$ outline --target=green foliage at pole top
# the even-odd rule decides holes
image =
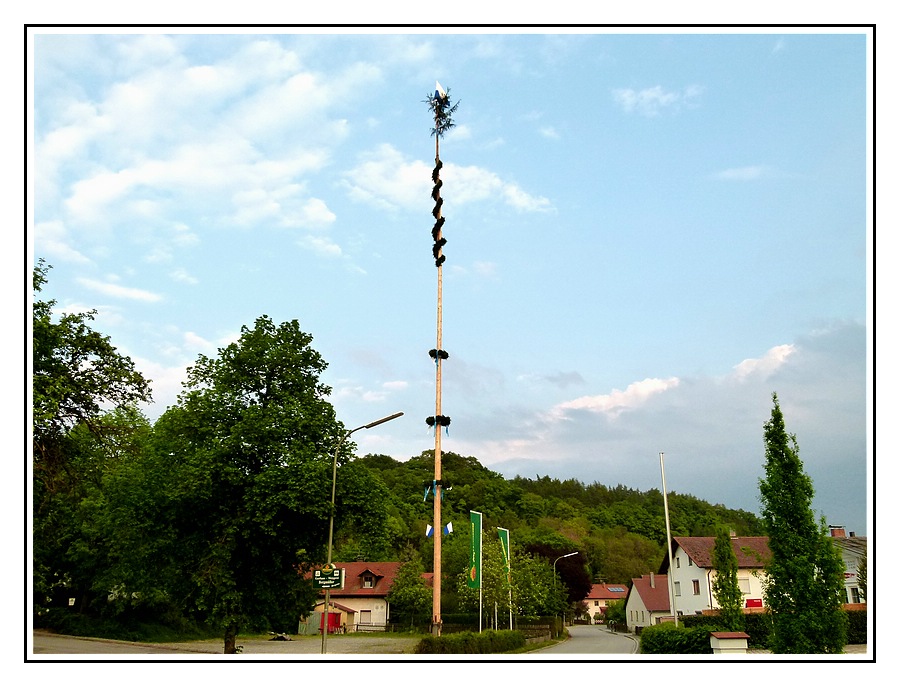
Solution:
[[[431,135],[441,138],[456,124],[451,120],[459,105],[459,101],[450,106],[450,89],[448,88],[444,94],[436,97],[434,94],[429,94],[424,101],[428,104],[429,108],[433,115],[435,124],[431,131]]]
[[[764,596],[773,619],[773,630],[770,647],[774,653],[841,653],[846,639],[846,617],[841,608],[843,593],[843,562],[837,549],[830,540],[824,518],[817,524],[812,508],[813,488],[811,479],[804,473],[796,437],[787,432],[777,395],[773,394],[774,406],[770,418],[764,425],[766,455],[765,478],[760,480],[761,513],[768,535],[772,557],[766,568]]]
[[[744,618],[742,609],[743,597],[737,579],[738,563],[729,532],[721,529],[716,537],[712,560],[716,575],[712,583],[712,590],[717,604],[724,629],[731,631],[744,631]]]

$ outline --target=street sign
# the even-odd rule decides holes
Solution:
[[[340,569],[327,565],[320,569],[313,571],[313,584],[315,589],[342,589],[344,584],[344,569]]]

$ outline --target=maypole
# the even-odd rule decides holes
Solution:
[[[433,496],[434,500],[434,560],[432,634],[440,636],[442,623],[441,616],[441,504],[443,492],[441,481],[441,428],[449,426],[450,418],[442,415],[442,361],[449,357],[442,347],[442,266],[446,258],[442,250],[447,241],[443,236],[442,229],[445,220],[441,210],[442,204],[440,171],[442,167],[439,144],[442,136],[453,126],[452,116],[459,104],[450,105],[449,94],[437,81],[434,96],[429,96],[426,101],[434,115],[434,127],[431,134],[435,136],[435,166],[432,173],[433,186],[431,196],[435,203],[432,212],[435,221],[432,230],[434,260],[437,268],[437,322],[436,347],[429,352],[436,365],[436,392],[435,415],[425,421],[434,428],[435,439]]]

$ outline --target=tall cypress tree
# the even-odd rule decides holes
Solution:
[[[724,627],[730,631],[743,631],[745,626],[742,608],[743,596],[739,586],[737,577],[738,563],[729,532],[725,530],[720,530],[716,538],[712,560],[716,575],[712,583],[712,590],[719,608],[719,615]]]
[[[795,435],[787,433],[777,396],[773,394],[774,406],[770,418],[764,426],[766,452],[765,477],[759,482],[762,507],[762,515],[769,537],[769,545],[772,556],[766,567],[767,578],[764,587],[764,596],[773,621],[770,649],[775,653],[841,653],[847,637],[847,619],[841,607],[843,588],[843,563],[839,553],[829,538],[824,518],[817,524],[811,505],[814,491],[811,479],[804,472]]]

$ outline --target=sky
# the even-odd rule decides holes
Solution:
[[[329,366],[322,377],[340,420],[350,429],[399,411],[403,417],[353,435],[358,455],[381,452],[401,461],[434,448],[434,434],[425,421],[435,410],[438,271],[432,255],[431,174],[436,152],[427,100],[439,81],[459,107],[440,149],[446,263],[442,267],[442,411],[451,418],[441,449],[472,457],[507,478],[547,476],[644,490],[661,488],[660,452],[664,454],[667,490],[759,513],[758,481],[764,474],[763,430],[777,393],[788,431],[796,435],[804,467],[814,483],[816,514],[861,535],[872,527],[871,121],[870,38],[864,30],[767,29],[737,32],[699,30],[351,31],[150,29],[35,31],[30,46],[33,103],[29,146],[30,266],[43,259],[52,266],[42,297],[56,299],[59,312],[97,311],[94,325],[152,381],[154,403],[142,409],[152,421],[177,401],[187,366],[233,341],[262,314],[278,323],[297,319]]]

